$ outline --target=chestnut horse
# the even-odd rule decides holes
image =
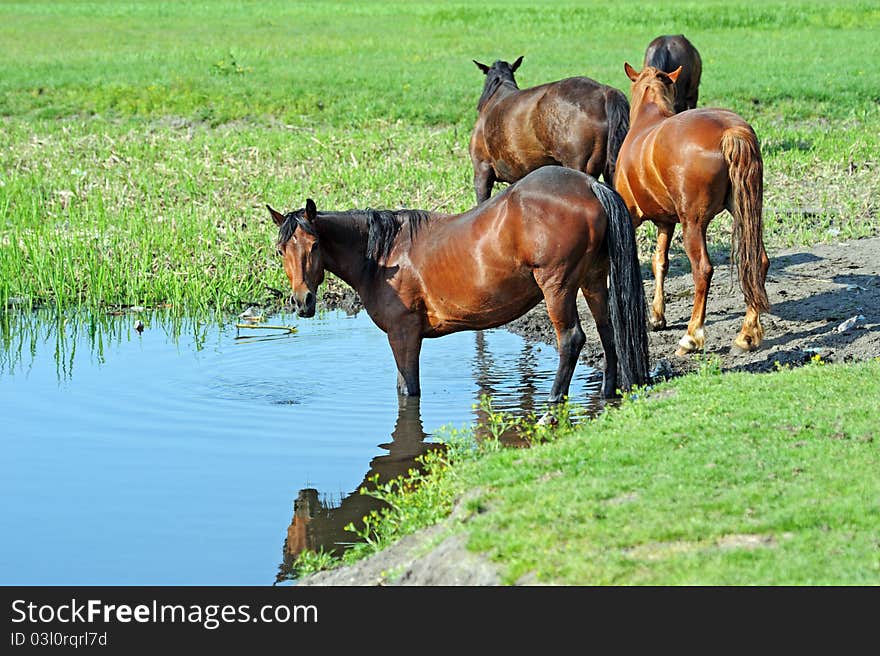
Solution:
[[[676,93],[674,107],[676,113],[695,108],[697,105],[702,66],[701,58],[698,51],[683,34],[659,36],[650,43],[646,51],[643,66],[652,66],[666,73],[671,73],[680,67],[682,69],[675,82]]]
[[[614,191],[584,173],[561,167],[546,167],[534,172],[492,199],[463,214],[445,215],[418,210],[319,212],[310,198],[305,208],[285,215],[268,208],[280,231],[277,243],[300,317],[314,316],[317,290],[327,269],[355,289],[373,322],[386,333],[398,368],[398,392],[408,396],[420,396],[419,357],[422,340],[464,330],[479,330],[499,326],[520,317],[543,299],[557,335],[559,364],[549,397],[550,403],[561,402],[567,394],[576,361],[585,341],[577,309],[577,293],[580,288],[594,318],[605,355],[603,395],[613,397],[618,387],[618,366],[622,390],[648,382],[648,364],[645,304],[632,222],[624,204]]]
[[[764,285],[769,264],[762,236],[763,164],[756,136],[750,125],[733,112],[722,109],[691,109],[678,114],[674,112],[674,85],[681,69],[668,73],[647,65],[639,74],[627,62],[624,69],[632,82],[632,103],[629,132],[620,150],[615,182],[616,188],[627,204],[636,226],[648,218],[658,227],[657,245],[652,259],[655,287],[650,323],[655,331],[666,327],[663,280],[668,270],[668,249],[677,222],[682,224],[684,248],[690,261],[695,287],[693,311],[686,333],[679,342],[678,356],[703,348],[706,301],[713,271],[706,244],[706,233],[709,221],[724,208],[733,215],[733,237],[731,261],[736,263],[747,307],[744,323],[732,350],[747,351],[757,349],[764,337],[759,315],[770,308]]]
[[[478,118],[472,133],[469,150],[474,170],[474,187],[478,204],[489,198],[495,181],[513,183],[539,167],[556,164],[579,170],[597,178],[602,174],[606,184],[612,185],[617,153],[628,129],[629,105],[625,95],[617,89],[599,83],[587,77],[573,77],[522,90],[518,87],[513,75],[522,62],[522,55],[512,65],[504,61],[496,61],[491,67],[473,61],[487,77],[477,106]]]

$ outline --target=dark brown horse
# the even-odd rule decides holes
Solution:
[[[659,36],[650,43],[646,51],[643,66],[652,66],[664,72],[670,73],[681,67],[681,71],[675,82],[675,94],[674,108],[676,113],[695,108],[697,105],[702,66],[701,58],[698,51],[683,34]]]
[[[676,224],[681,222],[685,250],[690,261],[695,288],[692,316],[676,353],[682,355],[703,348],[706,299],[713,271],[706,244],[706,229],[714,216],[726,208],[733,216],[732,261],[736,261],[747,310],[742,328],[734,343],[734,349],[751,350],[757,349],[764,337],[759,315],[770,309],[764,285],[769,262],[764,248],[762,232],[763,164],[756,136],[750,125],[735,113],[722,109],[695,109],[676,114],[673,107],[674,86],[679,70],[668,74],[648,65],[638,73],[627,63],[624,70],[632,81],[630,130],[620,150],[615,182],[637,226],[648,218],[658,227],[657,247],[651,262],[656,282],[650,324],[658,330],[666,327],[663,285],[668,268],[668,249]]]
[[[491,200],[461,215],[441,215],[418,210],[319,212],[309,198],[305,208],[285,215],[268,208],[279,229],[278,246],[300,316],[314,316],[317,289],[327,269],[356,289],[371,319],[386,333],[398,368],[398,393],[419,396],[419,357],[422,340],[464,330],[479,330],[499,326],[520,317],[543,299],[557,335],[560,362],[548,400],[559,403],[567,395],[574,367],[585,340],[576,305],[578,290],[582,290],[595,321],[605,355],[604,396],[613,396],[618,388],[618,365],[622,390],[647,382],[647,342],[644,300],[632,222],[620,197],[608,187],[581,172],[561,167],[546,167],[532,173]]]
[[[474,61],[487,77],[477,107],[479,115],[472,133],[469,150],[474,170],[474,186],[478,204],[489,198],[495,181],[513,183],[539,167],[556,164],[579,170],[597,178],[603,174],[606,184],[612,185],[617,154],[628,128],[629,104],[623,92],[585,77],[573,77],[522,90],[518,88],[513,75],[524,59],[520,56],[512,65],[504,61],[497,61],[490,67]]]

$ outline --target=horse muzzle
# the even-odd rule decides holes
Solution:
[[[293,303],[298,316],[305,318],[309,318],[315,316],[316,306],[316,296],[312,291],[307,291],[305,295],[301,298],[294,294],[293,297]]]

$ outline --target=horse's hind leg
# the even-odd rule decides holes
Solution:
[[[495,181],[495,175],[492,166],[487,162],[474,163],[474,186],[477,202],[479,204],[490,198]]]
[[[584,281],[581,290],[593,316],[605,356],[605,363],[602,392],[604,398],[611,398],[617,395],[617,357],[608,306],[607,267],[598,269]]]
[[[758,348],[763,340],[764,331],[760,321],[760,311],[751,305],[747,307],[746,314],[741,330],[734,342],[731,350],[734,353],[739,353],[752,351]],[[770,263],[766,252],[762,245],[761,250],[761,263],[760,284],[763,289]]]
[[[674,233],[675,223],[657,223],[656,226],[658,231],[655,251],[652,257],[652,269],[655,280],[655,287],[649,324],[654,331],[666,329],[664,284],[668,269],[668,254],[670,243]]]
[[[563,402],[568,394],[571,380],[579,355],[586,340],[577,312],[576,298],[577,294],[577,288],[568,289],[561,286],[555,286],[550,290],[542,283],[548,314],[556,332],[559,355],[559,364],[549,398],[549,403],[558,403]]]
[[[713,272],[713,268],[706,245],[706,228],[709,220],[702,221],[682,221],[684,247],[690,261],[695,288],[692,315],[688,325],[686,334],[680,340],[676,355],[681,356],[702,349],[705,343],[704,324],[705,320],[707,296]]]
[[[591,144],[592,149],[584,152],[578,152],[574,149],[565,156],[559,157],[559,161],[563,166],[581,171],[597,179],[602,175],[606,164],[605,144],[601,140],[597,140]],[[606,184],[612,186],[612,181],[606,179]]]

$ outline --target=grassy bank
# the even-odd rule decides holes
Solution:
[[[271,302],[286,283],[275,259],[264,203],[287,209],[301,206],[309,195],[325,208],[403,206],[461,212],[473,204],[467,144],[483,79],[471,61],[526,56],[518,81],[525,87],[581,73],[628,91],[622,61],[640,64],[646,44],[659,33],[685,32],[701,51],[704,63],[701,104],[733,107],[756,127],[765,154],[766,241],[774,247],[877,234],[880,71],[873,65],[880,10],[875,2],[842,1],[673,3],[628,1],[619,3],[398,3],[384,2],[286,3],[48,2],[0,3],[0,303],[13,296],[35,305],[170,305],[183,312],[209,308],[235,310],[245,304]],[[727,246],[729,222],[713,222],[712,241]],[[647,249],[650,229],[639,233]]]
[[[880,581],[880,447],[876,410],[880,402],[880,361],[850,365],[824,365],[817,361],[806,367],[763,375],[721,374],[708,365],[700,373],[665,384],[561,435],[556,441],[523,450],[453,451],[452,466],[440,462],[417,494],[390,495],[397,510],[388,522],[373,522],[378,546],[449,513],[457,496],[471,490],[448,530],[466,533],[470,547],[497,562],[507,583],[525,580],[556,584],[749,585],[877,585]]]

